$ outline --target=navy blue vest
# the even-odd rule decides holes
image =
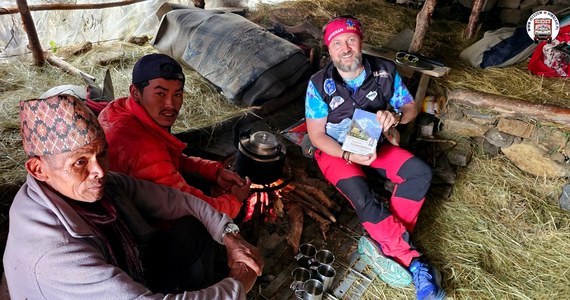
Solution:
[[[358,108],[375,113],[379,110],[386,110],[394,90],[394,79],[396,70],[396,66],[393,62],[381,58],[373,57],[363,54],[363,63],[366,73],[366,77],[362,85],[353,93],[346,87],[344,82],[333,63],[331,62],[324,68],[313,75],[310,79],[328,106],[328,113],[327,122],[334,123],[339,123],[346,118],[351,118],[355,109]]]

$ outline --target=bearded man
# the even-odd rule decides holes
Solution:
[[[343,16],[331,20],[324,28],[324,38],[332,61],[311,77],[306,93],[305,112],[307,129],[310,140],[317,149],[314,156],[322,173],[347,199],[353,206],[362,224],[370,236],[361,237],[359,244],[359,252],[369,262],[380,278],[393,286],[404,286],[414,281],[418,299],[442,299],[446,296],[441,286],[441,275],[433,266],[429,265],[412,244],[410,238],[431,182],[432,174],[431,168],[424,162],[407,151],[389,143],[378,143],[377,149],[366,155],[343,151],[342,145],[348,133],[354,111],[358,108],[373,113],[384,132],[399,124],[406,124],[417,116],[416,105],[392,62],[387,60],[362,54],[363,34],[359,20],[351,16]],[[395,184],[389,205],[378,200],[364,173],[365,168]]]

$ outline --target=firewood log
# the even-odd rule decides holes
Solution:
[[[281,197],[280,196],[276,196],[274,199],[274,205],[273,210],[274,208],[274,213],[280,218],[284,216],[284,205]]]
[[[316,212],[320,213],[333,222],[336,222],[336,219],[332,213],[323,205],[310,197],[308,194],[304,193],[304,195],[300,195],[297,190],[292,190],[287,196],[289,199],[309,208]]]
[[[299,182],[309,185],[323,191],[328,189],[333,185],[331,185],[327,182],[316,178],[308,177],[301,177],[300,179],[299,177]]]
[[[303,183],[297,182],[292,182],[291,184],[295,189],[299,189],[302,190],[320,202],[328,208],[334,211],[338,211],[341,209],[340,208],[336,202],[335,202],[331,199],[321,190],[317,188]]]
[[[316,212],[309,208],[305,206],[302,206],[303,210],[305,214],[306,214],[313,219],[319,224],[319,227],[323,236],[323,239],[326,240],[327,238],[327,234],[330,229],[330,227],[331,221],[325,219]]]
[[[298,253],[298,250],[300,243],[303,226],[304,217],[303,210],[299,204],[293,201],[287,201],[287,213],[290,227],[289,232],[287,236],[287,241],[289,245],[293,248],[293,253]]]

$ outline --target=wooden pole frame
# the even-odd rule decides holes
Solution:
[[[38,37],[36,28],[32,17],[26,0],[17,0],[18,9],[20,13],[22,20],[24,28],[28,37],[29,45],[28,45],[32,53],[34,60],[35,65],[39,66],[43,66],[45,63],[45,59],[41,45]]]
[[[44,4],[32,5],[28,6],[30,11],[60,10],[74,10],[97,9],[113,7],[124,6],[146,1],[148,0],[124,0],[122,1],[111,2],[92,4],[93,3],[81,4]],[[19,7],[8,7],[6,8],[0,8],[0,15],[11,14],[15,14],[20,12]]]

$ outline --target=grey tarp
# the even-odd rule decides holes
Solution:
[[[268,100],[274,98],[298,81],[301,76],[309,69],[309,63],[302,50],[290,42],[276,36],[265,29],[239,15],[220,11],[190,8],[170,10],[162,17],[159,28],[152,45],[161,52],[171,56],[197,71],[205,78],[221,89],[224,95],[232,101],[244,105],[259,105]]]

